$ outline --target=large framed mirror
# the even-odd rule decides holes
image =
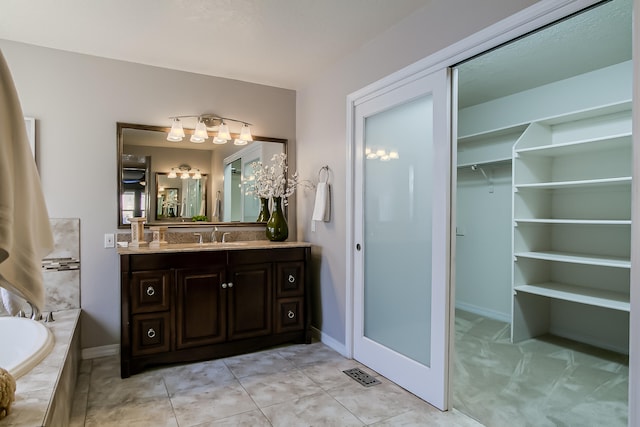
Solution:
[[[251,164],[255,161],[269,162],[274,153],[287,153],[287,139],[254,136],[253,141],[243,146],[234,145],[233,140],[225,144],[201,143],[191,143],[187,137],[182,142],[172,142],[165,139],[171,128],[118,122],[117,127],[118,161],[118,228],[129,228],[131,217],[146,217],[148,225],[192,225],[232,223],[236,225],[257,225],[256,220],[259,212],[259,200],[247,191],[253,178]],[[184,129],[187,135],[194,132],[189,129]]]

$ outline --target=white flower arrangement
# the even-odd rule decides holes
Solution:
[[[286,163],[287,155],[283,153],[272,156],[271,165],[263,165],[261,161],[251,163],[254,174],[253,188],[249,191],[258,197],[267,199],[274,198],[282,198],[283,205],[287,205],[287,199],[294,194],[296,188],[300,183],[298,179],[298,174],[296,171],[291,177],[287,178],[288,167]]]

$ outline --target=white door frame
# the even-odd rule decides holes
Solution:
[[[469,58],[547,25],[599,2],[601,0],[542,0],[527,8],[452,45],[371,84],[347,96],[346,208],[346,262],[345,341],[346,357],[353,357],[353,316],[354,268],[353,249],[355,244],[354,231],[354,175],[355,143],[354,139],[355,117],[355,107],[364,101],[436,71],[452,66]],[[631,311],[630,368],[630,389],[629,402],[640,401],[640,369],[633,369],[640,365],[640,333],[633,325],[640,325],[640,250],[640,236],[636,238],[638,227],[632,225]],[[633,98],[634,124],[634,147],[640,147],[640,72],[640,43],[634,43],[634,94]],[[637,183],[640,178],[640,150],[633,150],[634,154],[632,206],[640,206],[640,188]],[[629,425],[640,425],[640,408],[630,405]],[[640,0],[634,0],[634,22],[640,22]],[[640,224],[640,209],[633,209],[632,218],[634,224]],[[454,304],[453,294],[454,282],[449,288],[451,304]],[[634,41],[640,37],[640,33],[634,27]],[[452,258],[451,271],[455,272],[455,264]],[[456,114],[452,114],[454,123]],[[454,352],[449,351],[450,358]],[[451,212],[455,212],[454,205]],[[454,312],[450,306],[450,313]]]

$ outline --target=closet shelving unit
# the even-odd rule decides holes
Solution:
[[[632,171],[631,104],[626,102],[529,123],[513,147],[513,279],[512,340],[516,342],[546,333],[553,333],[624,352],[628,345],[628,331],[631,212],[631,177]]]
[[[527,127],[527,125],[515,125],[517,126],[506,127],[502,129],[492,130],[470,135],[459,136],[458,140],[457,163],[458,168],[469,167],[475,165],[506,165],[511,163],[512,159],[512,148]]]

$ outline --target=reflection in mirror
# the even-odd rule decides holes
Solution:
[[[181,142],[169,142],[166,138],[170,128],[122,123],[118,123],[118,224],[120,228],[129,228],[128,218],[146,216],[148,224],[158,223],[164,225],[174,223],[198,225],[191,219],[205,219],[210,223],[231,222],[235,224],[256,224],[259,202],[253,195],[247,193],[248,183],[253,171],[248,165],[255,160],[269,161],[274,153],[287,152],[286,139],[253,136],[254,141],[244,146],[235,146],[231,140],[228,144],[192,143],[187,139]],[[185,168],[191,178],[180,179]],[[172,169],[177,172],[177,178],[168,178]],[[192,179],[196,172],[201,174],[201,179]],[[190,134],[193,130],[185,129],[185,133]]]
[[[129,223],[129,218],[134,217],[145,217],[147,213],[147,202],[148,198],[147,181],[149,174],[150,160],[150,156],[139,156],[130,154],[126,154],[122,156],[122,171],[120,201],[121,204],[120,219],[123,223]]]
[[[169,174],[165,173],[156,173],[155,177],[156,185],[155,221],[188,218],[209,217],[206,207],[206,191],[207,175],[203,174],[198,178],[191,174],[187,179],[180,176],[173,177]]]

